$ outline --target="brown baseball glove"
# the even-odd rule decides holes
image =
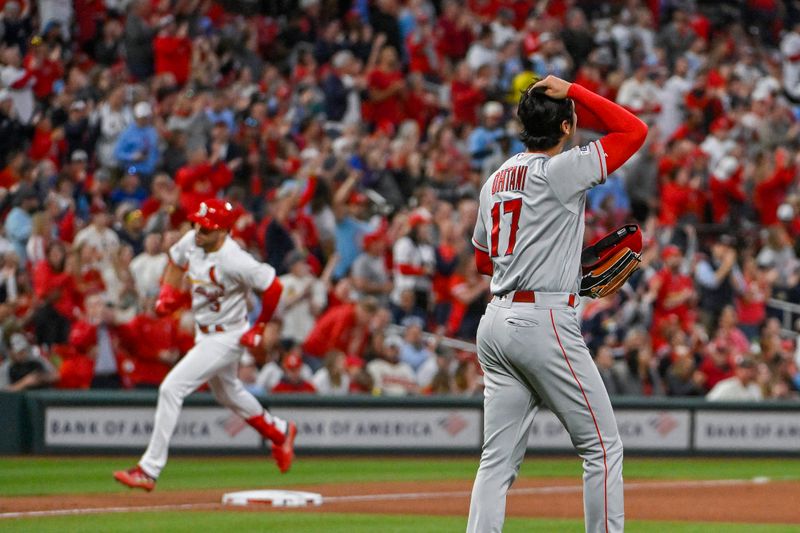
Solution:
[[[632,224],[624,226],[605,236],[592,245],[584,248],[581,258],[583,276],[581,281],[580,296],[587,296],[593,298],[599,298],[611,295],[618,291],[630,277],[639,267],[641,260],[642,240],[641,231],[638,226]]]

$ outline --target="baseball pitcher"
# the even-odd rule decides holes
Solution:
[[[491,276],[492,297],[477,331],[478,358],[485,373],[484,421],[484,445],[473,490],[467,531],[474,533],[500,532],[504,523],[506,494],[517,475],[526,449],[532,422],[539,407],[544,404],[561,420],[584,463],[584,507],[586,532],[621,532],[624,527],[622,467],[622,446],[609,398],[581,334],[576,309],[581,283],[584,212],[587,190],[599,184],[638,150],[645,140],[648,126],[626,110],[576,84],[551,76],[531,86],[522,96],[516,111],[524,129],[521,138],[528,151],[514,155],[491,175],[481,190],[479,214],[473,236],[478,271]],[[578,126],[609,132],[601,140],[562,151]]]
[[[169,251],[169,259],[155,311],[164,316],[190,304],[196,321],[195,345],[169,373],[160,387],[153,431],[149,445],[137,466],[129,470],[114,472],[114,478],[124,485],[151,491],[167,460],[169,442],[175,428],[184,398],[207,381],[217,400],[243,418],[265,438],[272,442],[272,453],[281,472],[289,470],[294,455],[293,444],[297,430],[295,424],[271,415],[243,386],[237,376],[238,362],[245,348],[260,345],[264,326],[270,319],[278,303],[282,288],[271,266],[257,261],[227,235],[237,217],[230,203],[212,198],[201,203],[197,212],[189,216],[196,228],[186,233]],[[251,328],[246,319],[247,312],[246,297],[251,289],[261,294],[262,311]],[[184,275],[191,284],[190,292],[181,292]]]

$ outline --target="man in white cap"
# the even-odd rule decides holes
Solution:
[[[325,99],[325,113],[329,122],[328,126],[340,131],[345,125],[358,123],[361,119],[361,102],[359,77],[361,66],[351,51],[346,49],[338,52],[332,58],[331,63],[333,67],[332,71],[324,81],[322,87]]]
[[[15,45],[2,51],[2,67],[0,67],[0,85],[6,87],[13,102],[13,107],[18,118],[24,125],[30,123],[34,108],[34,97],[32,88],[36,81],[35,77],[32,72],[22,67],[22,58],[19,50]]]
[[[493,101],[489,101],[483,105],[481,113],[482,117],[482,125],[473,130],[468,139],[468,143],[473,169],[480,169],[484,160],[495,152],[496,148],[496,139],[504,132],[501,126],[504,113],[504,108],[499,102]]]
[[[38,352],[34,350],[23,333],[18,332],[11,335],[9,339],[8,359],[0,365],[0,390],[17,391],[29,389],[43,388],[55,382],[58,378],[58,374],[49,361],[39,356]]]
[[[152,176],[155,171],[159,158],[158,146],[159,142],[159,136],[152,124],[152,109],[150,103],[142,101],[136,104],[133,111],[135,122],[127,127],[120,135],[115,150],[115,156],[123,169],[135,168],[134,172],[144,177]]]

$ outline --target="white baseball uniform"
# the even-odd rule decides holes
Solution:
[[[153,432],[149,445],[138,465],[153,478],[159,475],[167,460],[169,441],[175,428],[184,398],[207,381],[217,400],[243,418],[247,419],[264,413],[264,409],[255,397],[247,391],[237,376],[238,364],[244,349],[239,342],[242,335],[248,330],[246,298],[250,290],[262,292],[270,286],[275,278],[275,271],[271,266],[257,261],[228,236],[219,250],[208,254],[195,244],[195,231],[188,231],[169,251],[171,262],[185,270],[191,283],[192,309],[197,325],[194,346],[169,373],[160,387]],[[286,430],[287,422],[265,413],[265,418],[282,432]]]
[[[541,404],[552,410],[563,424],[584,463],[584,507],[587,532],[623,531],[622,447],[609,398],[581,334],[575,306],[580,283],[580,257],[583,239],[586,190],[605,181],[605,154],[599,141],[550,157],[541,153],[520,153],[510,158],[491,176],[481,190],[479,214],[473,236],[473,246],[489,254],[493,264],[492,291],[495,296],[488,306],[477,331],[478,356],[485,375],[484,422],[484,446],[473,490],[467,531],[477,533],[500,532],[504,522],[506,493],[516,477],[526,449],[533,419]],[[532,296],[519,291],[534,291],[535,303],[530,301]]]
[[[426,275],[414,275],[404,274],[399,271],[398,266],[402,264],[416,267],[435,266],[436,262],[435,250],[428,243],[414,243],[410,237],[405,236],[396,241],[393,247],[393,260],[395,264],[394,279],[394,287],[390,297],[393,303],[400,305],[402,293],[407,290],[416,291],[431,291],[431,277]]]

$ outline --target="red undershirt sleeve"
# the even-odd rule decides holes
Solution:
[[[257,321],[259,323],[267,323],[272,317],[276,308],[277,308],[283,288],[278,278],[275,278],[271,285],[262,293],[262,308]]]
[[[648,129],[646,124],[623,107],[576,84],[572,83],[567,95],[575,101],[579,126],[609,132],[599,140],[606,155],[606,162],[607,174],[612,173],[628,160],[644,143]]]
[[[489,276],[493,276],[493,265],[490,257],[488,253],[477,248],[475,248],[475,262],[478,272]]]

